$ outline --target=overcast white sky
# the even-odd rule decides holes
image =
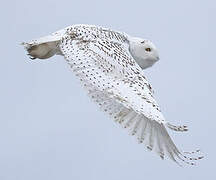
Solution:
[[[0,180],[48,180],[71,179],[114,180],[173,179],[215,179],[215,162],[216,158],[215,131],[216,122],[215,113],[215,94],[216,90],[215,79],[216,61],[215,57],[216,31],[216,4],[214,0],[186,0],[176,1],[170,0],[156,1],[152,0],[132,1],[119,1],[113,0],[105,1],[43,0],[32,1],[28,0],[9,0],[1,3],[0,12],[1,23],[0,98]],[[186,133],[169,132],[179,147],[184,150],[193,150],[200,147],[206,156],[196,167],[179,168],[175,163],[169,161],[162,161],[156,154],[148,152],[143,145],[138,145],[133,137],[129,137],[127,133],[101,112],[97,108],[87,97],[62,57],[54,57],[46,61],[30,61],[23,49],[19,44],[20,42],[45,35],[70,25],[83,23],[99,25],[125,32],[131,35],[150,39],[155,43],[160,53],[160,61],[145,73],[154,88],[156,96],[165,116],[170,122],[178,124],[187,124],[190,130]]]

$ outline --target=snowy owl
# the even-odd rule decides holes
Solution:
[[[144,39],[129,36],[128,34],[92,25],[73,25],[56,32],[50,35],[22,44],[27,51],[31,59],[47,59],[55,55],[63,55],[72,70],[79,79],[86,90],[90,98],[112,119],[123,127],[129,129],[131,134],[136,136],[139,143],[144,143],[148,150],[153,150],[163,159],[167,157],[181,165],[181,161],[194,166],[194,161],[204,157],[195,154],[199,153],[199,150],[191,152],[184,152],[179,150],[171,139],[165,127],[180,132],[187,131],[187,126],[175,126],[166,121],[154,97],[153,89],[143,74],[143,69],[150,67],[159,60],[159,55],[155,46],[151,41]]]

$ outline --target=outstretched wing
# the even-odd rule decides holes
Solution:
[[[176,127],[167,123],[164,118],[157,103],[154,98],[152,88],[144,76],[141,69],[129,53],[127,39],[124,35],[105,29],[88,26],[78,26],[76,27],[68,28],[66,33],[59,44],[59,47],[66,60],[87,90],[90,96],[95,102],[99,104],[104,111],[109,113],[114,119],[125,127],[132,127],[132,134],[137,134],[139,142],[144,142],[150,150],[155,147],[155,149],[163,159],[165,153],[173,160],[180,159],[188,163],[193,164],[187,161],[188,158],[179,151],[169,136],[164,126],[165,125],[176,130],[183,131],[184,127]],[[195,160],[198,158],[191,158],[191,160]]]
[[[110,97],[114,97],[117,101],[121,102],[126,107],[134,109],[137,113],[142,114],[148,118],[152,120],[158,121],[160,123],[165,123],[164,118],[153,96],[152,88],[142,73],[142,70],[131,56],[128,50],[128,43],[114,40],[106,37],[102,38],[98,35],[102,34],[98,31],[94,36],[88,33],[89,29],[86,30],[86,32],[82,29],[80,34],[76,31],[70,31],[69,35],[65,36],[60,44],[60,48],[63,54],[68,61],[68,62],[79,77],[95,86],[100,90],[106,92]]]

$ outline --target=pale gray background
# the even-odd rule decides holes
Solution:
[[[215,0],[186,0],[176,1],[170,0],[156,1],[152,0],[134,1],[120,1],[114,0],[104,1],[88,0],[90,1],[42,0],[31,1],[27,0],[8,0],[1,3],[0,15],[1,19],[1,24],[0,97],[0,180],[80,180],[84,179],[95,180],[109,180],[176,179],[215,179],[215,155],[216,151],[215,138],[215,129],[216,123],[215,112],[215,74],[216,62],[215,48],[216,40],[215,36],[216,28],[215,20],[216,16]],[[20,42],[45,35],[75,23],[85,23],[99,25],[126,32],[132,35],[151,39],[158,47],[161,60],[152,68],[145,73],[155,90],[157,99],[167,119],[173,123],[189,125],[190,131],[186,133],[169,132],[179,147],[184,150],[193,150],[200,147],[207,157],[195,167],[181,168],[171,161],[162,161],[156,154],[148,152],[143,145],[138,145],[133,137],[128,136],[126,132],[101,112],[97,108],[87,97],[62,57],[54,57],[46,61],[30,61],[23,49],[19,44]]]

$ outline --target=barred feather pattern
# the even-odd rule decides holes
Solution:
[[[137,114],[137,113],[130,109],[126,108],[117,102],[113,99],[111,99],[102,92],[98,91],[89,92],[89,96],[99,105],[100,109],[110,116],[114,121],[120,124],[123,128],[128,129],[131,135],[136,136],[138,143],[142,143],[146,146],[148,150],[152,151],[152,150],[156,152],[162,159],[166,156],[175,162],[179,165],[182,166],[181,162],[192,165],[195,165],[195,161],[203,158],[203,156],[193,157],[188,156],[189,152],[180,152],[171,139],[168,133],[163,124],[159,124],[158,122],[150,120],[142,115]],[[195,151],[197,152],[192,152],[192,154],[198,153],[200,151]]]
[[[166,156],[175,162],[179,165],[182,166],[181,162],[191,165],[195,165],[195,161],[199,160],[203,158],[203,156],[193,157],[187,155],[199,153],[200,151],[198,150],[194,152],[180,152],[171,139],[168,133],[163,124],[159,124],[158,122],[150,120],[142,115],[138,114],[131,109],[125,107],[112,98],[95,88],[92,88],[91,84],[84,83],[85,89],[88,89],[88,94],[91,99],[97,104],[102,111],[109,115],[109,117],[122,126],[123,128],[128,129],[131,135],[136,136],[138,143],[142,143],[146,146],[148,150],[152,151],[152,150],[156,152],[162,159]]]
[[[125,106],[135,109],[136,113],[141,113],[152,120],[156,120],[161,123],[166,122],[164,118],[157,103],[153,97],[152,89],[150,85],[146,79],[142,74],[142,72],[140,68],[135,62],[128,54],[129,53],[124,53],[123,57],[119,54],[104,48],[107,46],[115,50],[124,52],[124,48],[122,45],[107,41],[103,40],[99,40],[95,41],[95,39],[91,40],[83,39],[82,40],[78,37],[72,40],[71,36],[66,36],[62,41],[60,45],[61,49],[67,60],[76,72],[79,77],[82,73],[88,81],[90,81],[100,89],[100,90],[105,91],[111,96],[115,97],[120,102],[124,101]]]
[[[171,139],[164,125],[176,131],[185,131],[185,126],[175,126],[165,121],[160,109],[153,96],[153,92],[150,85],[142,74],[141,70],[130,56],[121,42],[127,42],[122,38],[117,39],[114,35],[112,40],[108,41],[101,36],[97,36],[93,31],[85,28],[81,30],[79,28],[74,31],[74,29],[67,30],[67,34],[61,41],[60,48],[68,63],[87,91],[89,95],[100,107],[103,111],[110,115],[110,117],[120,124],[125,128],[130,129],[131,135],[136,135],[139,143],[144,143],[148,149],[157,152],[162,159],[166,156],[180,165],[180,161],[193,165],[196,163],[190,161],[198,160],[202,158],[202,155],[195,158],[189,157],[182,152],[179,151]],[[104,37],[108,38],[105,33]]]

